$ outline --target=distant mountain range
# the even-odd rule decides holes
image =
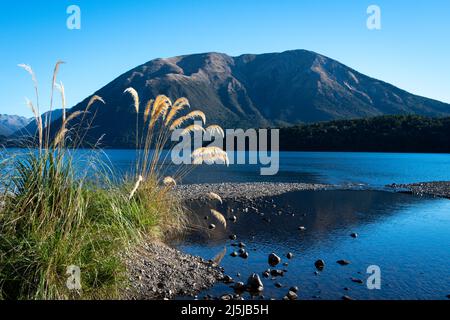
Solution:
[[[126,88],[133,87],[138,91],[142,104],[159,94],[164,94],[173,99],[187,96],[193,108],[206,112],[209,124],[215,123],[227,128],[254,128],[274,126],[285,126],[329,120],[363,118],[384,115],[413,114],[434,117],[450,116],[450,105],[445,103],[412,94],[387,83],[366,76],[334,60],[313,52],[304,50],[295,50],[281,53],[249,54],[233,57],[220,53],[209,53],[188,55],[150,61],[123,74],[96,92],[106,101],[106,105],[97,105],[91,111],[91,115],[97,111],[90,137],[99,137],[104,134],[104,143],[110,146],[127,145],[133,141],[136,116],[130,96],[122,94]],[[71,111],[83,110],[91,97],[87,98],[76,106]],[[21,132],[34,132],[35,128],[32,123]]]
[[[9,136],[18,130],[24,127],[30,123],[32,119],[28,118],[14,115],[10,115],[0,114],[0,136]]]

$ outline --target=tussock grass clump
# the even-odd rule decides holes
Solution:
[[[122,257],[141,242],[164,237],[181,230],[184,225],[183,207],[171,191],[177,180],[187,170],[181,169],[171,177],[164,177],[164,164],[159,159],[175,123],[177,128],[187,121],[199,117],[205,122],[206,116],[198,111],[176,119],[177,114],[190,106],[186,98],[181,98],[172,103],[167,96],[159,96],[149,101],[141,114],[138,92],[131,88],[124,91],[132,96],[136,113],[136,144],[138,151],[134,175],[124,181],[112,182],[108,167],[94,159],[88,159],[82,173],[76,164],[73,149],[80,145],[86,133],[80,131],[83,121],[88,121],[88,129],[92,123],[92,118],[86,117],[92,105],[97,102],[106,103],[100,96],[92,96],[85,110],[66,113],[65,102],[65,90],[63,84],[56,85],[56,76],[61,62],[57,62],[52,80],[51,108],[53,104],[53,87],[57,88],[61,94],[63,109],[62,121],[56,133],[50,129],[52,123],[50,116],[43,123],[39,109],[39,99],[35,74],[29,66],[19,65],[31,75],[36,91],[36,102],[26,101],[32,110],[37,124],[37,148],[30,147],[27,153],[7,161],[8,170],[1,169],[3,183],[0,188],[0,299],[93,299],[120,298],[128,280],[125,266]],[[76,266],[80,268],[81,287],[74,290],[67,285],[69,266]],[[219,159],[228,162],[224,151],[203,149],[197,155],[201,161]],[[87,174],[89,166],[97,168],[94,177]],[[144,128],[138,128],[140,115],[144,117]],[[78,126],[71,126],[71,121],[77,118]],[[188,126],[187,134],[197,128]],[[197,158],[193,152],[194,163]]]
[[[183,225],[182,208],[169,192],[157,185],[155,181],[149,180],[136,191],[134,196],[130,199],[128,194],[130,189],[128,185],[116,186],[103,179],[102,187],[76,177],[71,155],[64,151],[44,150],[40,153],[34,152],[15,160],[15,169],[11,184],[14,188],[5,193],[0,218],[0,290],[2,298],[14,299],[118,298],[126,280],[125,268],[121,260],[122,254],[144,239],[162,237],[168,233],[178,231]],[[71,264],[81,268],[82,290],[72,291],[66,287],[67,269]]]

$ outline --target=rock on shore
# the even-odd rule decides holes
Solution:
[[[408,184],[392,184],[387,186],[396,190],[404,189],[408,191],[415,195],[423,196],[424,195],[428,195],[445,198],[450,199],[450,181],[440,181],[436,182],[428,182]]]
[[[156,243],[152,242],[140,246],[125,258],[130,284],[124,295],[126,299],[152,300],[157,299],[171,299],[177,296],[189,296],[193,297],[201,291],[210,287],[217,281],[223,277],[222,272],[210,262],[198,257],[185,254],[162,243]]]
[[[284,193],[296,191],[317,190],[324,190],[333,186],[322,184],[292,183],[281,183],[259,182],[257,183],[225,183],[203,184],[192,184],[178,185],[174,191],[179,197],[185,200],[202,199],[210,192],[218,193],[223,199],[254,199],[262,197],[275,196],[280,195]]]

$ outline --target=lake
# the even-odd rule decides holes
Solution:
[[[410,183],[417,182],[450,180],[450,154],[418,154],[384,153],[322,152],[280,152],[280,169],[277,175],[271,176],[260,176],[260,165],[232,165],[228,167],[221,165],[215,165],[211,166],[205,165],[196,169],[183,179],[182,183],[246,182],[291,182],[324,183],[344,185],[365,185],[378,188],[393,183]],[[132,171],[136,154],[135,150],[109,150],[101,151],[79,150],[75,152],[80,157],[80,167],[85,167],[84,159],[91,157],[107,161],[119,176]],[[19,153],[23,151],[16,149],[10,149],[8,153]]]
[[[226,248],[227,252],[221,263],[226,273],[238,281],[246,282],[247,277],[254,271],[260,275],[268,268],[267,257],[273,251],[290,265],[276,267],[287,270],[283,276],[275,279],[263,278],[265,287],[264,298],[282,299],[290,286],[298,286],[300,299],[340,299],[344,294],[356,299],[445,299],[450,292],[450,200],[387,192],[384,188],[386,184],[450,180],[450,154],[343,153],[339,152],[280,152],[280,172],[274,176],[260,176],[258,165],[202,166],[184,178],[183,183],[248,182],[291,182],[324,183],[342,186],[360,186],[362,190],[339,190],[294,192],[268,199],[258,200],[257,211],[244,212],[241,203],[227,202],[217,208],[228,215],[232,213],[238,218],[236,223],[229,223],[228,230],[207,231],[203,217],[208,214],[208,207],[192,205],[195,213],[192,221],[199,226],[174,244],[184,251],[210,259]],[[76,153],[83,160],[87,155],[108,160],[116,175],[124,175],[132,170],[135,157],[135,150],[107,150],[103,153],[83,150]],[[369,290],[365,284],[369,276],[366,271],[371,264],[381,268],[381,290]],[[238,250],[228,238],[229,234],[236,234],[239,241],[244,242],[249,255],[248,259],[230,256],[231,251]],[[217,297],[223,294],[233,292],[229,285],[219,283],[211,289],[201,293],[200,298],[207,294]],[[324,270],[316,273],[314,262],[319,259],[326,261]],[[350,265],[342,266],[335,262],[342,259],[351,261]],[[289,261],[286,257],[287,252],[292,252],[295,257]],[[352,232],[359,234],[357,238],[349,237]],[[304,226],[307,230],[299,231],[298,226]],[[274,285],[278,282],[284,287],[278,288]],[[86,164],[79,160],[80,168]],[[9,150],[10,154],[21,151]],[[169,173],[173,168],[167,167]]]
[[[197,231],[191,232],[175,244],[183,251],[211,259],[226,248],[227,252],[220,265],[225,268],[225,273],[237,281],[245,282],[253,272],[259,274],[264,284],[264,299],[283,299],[291,286],[299,286],[298,299],[340,299],[345,295],[355,299],[445,299],[450,292],[450,201],[445,199],[418,198],[410,195],[379,191],[331,191],[306,191],[289,193],[269,199],[258,200],[257,211],[242,212],[242,207],[233,202],[227,202],[217,208],[226,215],[237,215],[237,223],[229,223],[226,231],[220,228],[209,232],[203,218],[208,215],[208,207],[193,205],[198,218],[194,219]],[[263,272],[270,268],[267,257],[272,251],[282,258],[282,262],[273,269],[286,270],[284,276],[273,279],[262,277]],[[374,264],[381,269],[381,290],[369,290],[366,285],[369,275],[366,269]],[[199,299],[208,294],[214,297],[234,293],[230,285],[220,283],[200,294]],[[240,249],[234,245],[243,241],[250,256],[246,259],[229,255]],[[321,259],[325,261],[325,268],[316,274],[315,261]],[[343,266],[338,264],[337,260],[348,260],[351,264]],[[232,241],[227,238],[231,234],[237,234],[237,241]],[[295,255],[291,260],[285,256],[290,252]],[[351,233],[358,233],[358,238],[351,238]],[[299,231],[298,226],[304,226],[306,231]],[[252,298],[246,292],[244,298]],[[277,282],[284,287],[276,288]],[[284,266],[285,261],[290,265]]]

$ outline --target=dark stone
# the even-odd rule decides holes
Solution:
[[[229,294],[226,294],[222,296],[221,295],[220,300],[227,301],[232,300],[233,298],[233,296]]]
[[[286,253],[288,254],[286,255],[288,259],[292,259],[294,257],[293,253],[289,252],[290,253]]]
[[[301,226],[297,229],[301,231],[305,231],[307,229],[305,228],[307,227]]]
[[[237,257],[238,255],[239,254],[235,251],[233,251],[230,255],[233,257]]]
[[[228,275],[225,275],[222,280],[223,280],[224,283],[229,284],[234,282],[233,278]]]
[[[338,260],[337,263],[344,266],[345,265],[351,264],[350,263],[350,261],[346,260]]]
[[[353,238],[357,238],[358,236],[358,234],[356,233],[352,233],[349,235]]]
[[[351,278],[351,281],[359,284],[363,284],[364,283],[363,280],[356,278]]]
[[[243,248],[247,247],[246,246],[243,242],[240,242],[238,245],[238,247]]]
[[[352,300],[354,299],[348,296],[349,295],[344,295],[343,297],[342,295],[342,300]]]
[[[234,216],[232,216],[228,219],[232,222],[236,222],[237,221],[237,217],[233,215]]]
[[[284,286],[280,283],[278,282],[277,282],[276,284],[275,282],[275,287],[280,288]]]
[[[287,296],[289,300],[297,300],[298,297],[296,293],[292,291],[289,291],[287,295],[285,296]]]
[[[263,272],[263,276],[266,278],[268,278],[270,275],[270,270],[267,270]]]
[[[284,276],[284,271],[282,270],[272,270],[271,269],[270,274],[275,277],[278,276]]]
[[[264,287],[262,282],[260,278],[257,274],[254,273],[248,278],[247,283],[247,290],[249,290],[251,292],[260,292],[264,290]]]
[[[281,258],[274,253],[271,253],[268,257],[268,261],[269,265],[273,267],[274,266],[278,265],[281,261]]]
[[[216,228],[217,227],[213,224],[210,224],[209,227],[210,230],[212,230]]]
[[[325,266],[325,262],[322,260],[317,260],[315,263],[315,267],[320,271],[322,271],[323,270]]]
[[[237,238],[238,237],[234,234],[232,235],[230,235],[229,238],[231,240],[236,240]]]
[[[244,259],[247,259],[249,256],[248,252],[244,252],[240,254],[240,257]]]
[[[245,287],[246,288],[244,283],[242,282],[237,282],[233,287],[233,288],[235,291],[240,292],[245,291]]]
[[[299,288],[296,286],[294,286],[290,288],[289,291],[296,293],[298,292]]]
[[[246,252],[247,251],[243,248],[240,248],[238,252],[240,254],[242,254]]]

